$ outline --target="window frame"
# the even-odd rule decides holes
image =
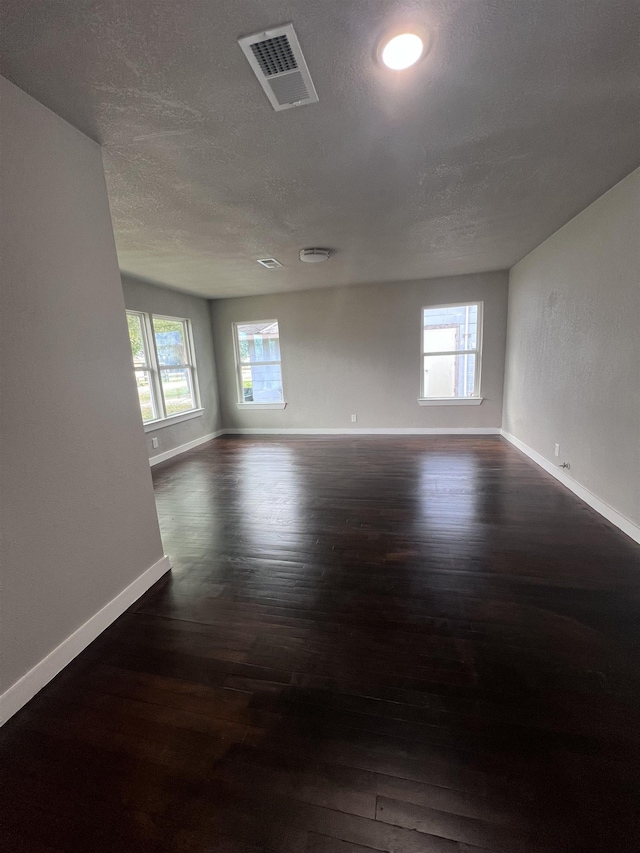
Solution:
[[[166,419],[188,414],[201,409],[199,390],[197,379],[197,370],[195,356],[195,350],[190,319],[158,314],[150,314],[150,322],[153,339],[153,345],[158,374],[158,382],[162,397],[163,419]],[[186,353],[189,361],[176,365],[161,365],[158,358],[154,324],[155,319],[180,323],[183,325]],[[190,409],[172,415],[168,415],[161,374],[163,370],[188,370],[190,375],[190,381],[193,397],[194,406]]]
[[[144,367],[133,364],[135,378],[135,370],[144,370],[150,373],[150,383],[153,402],[157,416],[154,420],[142,421],[145,432],[151,431],[202,415],[203,409],[201,402],[192,325],[190,318],[179,317],[127,309],[125,314],[140,317],[143,333],[143,345],[150,363]],[[168,366],[159,364],[155,332],[153,319],[166,320],[183,324],[188,363]],[[168,415],[160,370],[174,369],[189,370],[194,405],[191,409]]]
[[[134,380],[137,388],[136,374],[139,370],[149,373],[149,382],[152,411],[155,412],[155,417],[149,420],[142,419],[143,425],[146,426],[159,420],[163,410],[160,404],[161,394],[158,386],[155,365],[155,349],[152,340],[152,331],[149,320],[149,315],[145,312],[126,309],[126,315],[137,317],[140,323],[142,343],[145,354],[145,365],[136,365],[132,358]]]
[[[232,322],[232,330],[235,366],[237,398],[237,407],[243,409],[267,410],[285,409],[287,404],[285,400],[284,381],[282,366],[282,354],[280,330],[280,324],[277,318],[262,320],[245,320]],[[266,366],[276,364],[280,366],[280,374],[283,400],[278,402],[257,402],[244,400],[244,388],[242,374],[243,363],[241,359],[238,327],[246,325],[262,325],[267,326],[271,324],[278,324],[278,342],[280,353],[280,360],[262,361],[258,364]]]
[[[422,406],[436,405],[478,405],[482,403],[481,388],[483,337],[484,305],[483,300],[474,300],[470,301],[432,304],[422,306],[420,313],[420,378],[418,403]],[[469,350],[460,349],[444,351],[428,351],[424,349],[424,311],[445,308],[465,308],[467,307],[477,307],[477,315],[476,348]],[[474,376],[474,386],[473,395],[468,397],[433,397],[425,396],[424,379],[424,360],[426,356],[434,356],[436,355],[475,355],[476,361],[476,368]]]

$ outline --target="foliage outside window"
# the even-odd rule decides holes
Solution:
[[[137,388],[143,422],[147,423],[195,410],[198,406],[197,379],[190,324],[187,319],[151,315],[140,312],[127,311],[127,319]]]
[[[423,308],[422,333],[421,399],[479,398],[482,325],[482,303],[434,306]]]
[[[270,320],[235,324],[235,336],[239,402],[246,404],[263,404],[284,402],[282,379],[278,320]]]

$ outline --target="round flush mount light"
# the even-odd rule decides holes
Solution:
[[[424,43],[422,38],[415,33],[407,32],[396,35],[381,46],[380,57],[383,63],[389,68],[393,70],[403,70],[411,66],[417,62],[423,54],[424,50]]]
[[[328,260],[330,256],[330,250],[323,248],[308,248],[300,250],[299,257],[302,262],[309,263],[317,263]]]

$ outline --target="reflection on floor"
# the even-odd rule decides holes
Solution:
[[[1,731],[0,740],[1,819],[8,850],[326,853],[529,853],[533,851],[636,853],[640,849],[639,792],[640,714],[640,549],[499,437],[219,439],[155,469],[154,478],[166,552],[175,564],[171,579],[149,593]]]

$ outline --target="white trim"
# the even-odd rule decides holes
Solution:
[[[502,428],[501,433],[503,437],[566,487],[597,512],[636,542],[640,544],[640,527],[594,494],[571,477],[562,469],[528,446],[507,431]]]
[[[218,431],[208,434],[184,444],[178,446],[150,458],[149,463],[151,467],[212,440],[221,435],[225,434],[226,430],[218,430]]]
[[[250,402],[248,403],[238,403],[236,404],[239,409],[248,410],[254,409],[261,410],[280,410],[285,409],[287,404],[286,402],[270,403],[254,403]]]
[[[501,435],[501,430],[497,427],[457,428],[425,428],[418,428],[226,428],[223,433],[231,435],[275,435],[279,434],[288,435],[459,435]]]
[[[418,398],[418,404],[421,406],[437,406],[460,405],[480,405],[483,401],[484,397],[465,397],[455,398]]]
[[[196,409],[148,422],[144,423],[144,429],[145,433],[151,432],[156,430],[189,420],[193,418],[202,416],[205,408]]]
[[[171,568],[168,556],[163,556],[96,613],[0,696],[0,726],[18,711],[123,613]]]

